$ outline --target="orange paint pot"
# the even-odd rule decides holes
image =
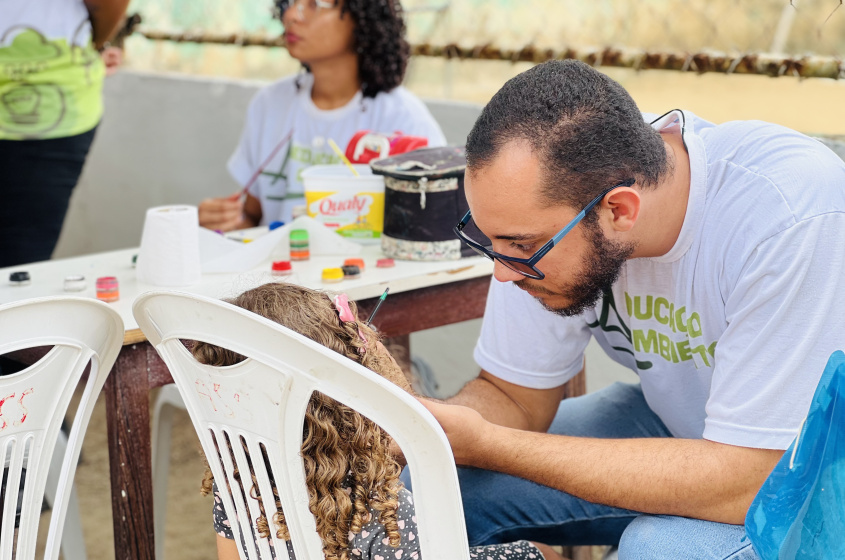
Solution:
[[[112,276],[98,278],[96,282],[96,298],[105,302],[114,302],[119,300],[119,290],[117,277]]]

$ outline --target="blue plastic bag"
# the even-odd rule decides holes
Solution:
[[[745,520],[746,531],[755,550],[762,560],[823,559],[845,559],[845,353],[838,351],[831,356],[817,388],[807,417],[798,436],[765,482],[752,503]]]

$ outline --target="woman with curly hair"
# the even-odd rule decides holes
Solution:
[[[244,200],[239,191],[227,197],[206,199],[199,204],[200,226],[224,231],[270,223],[277,220],[290,221],[293,206],[304,204],[300,172],[309,165],[340,162],[326,141],[330,139],[344,147],[356,132],[364,130],[387,133],[399,132],[427,138],[429,147],[445,145],[443,133],[423,103],[401,86],[409,58],[402,7],[399,0],[275,0],[276,12],[284,25],[284,38],[289,54],[303,64],[303,72],[296,76],[285,78],[262,88],[251,102],[240,142],[228,163],[230,174],[243,187],[250,185]],[[266,163],[256,180],[252,176]]]
[[[420,556],[412,495],[399,481],[400,467],[390,450],[392,440],[384,430],[352,409],[316,391],[307,405],[301,450],[308,488],[309,503],[327,560],[395,558],[418,560]],[[380,341],[377,333],[358,320],[355,304],[348,302],[345,295],[336,296],[291,284],[271,283],[245,292],[229,302],[289,328],[372,370],[411,393],[411,387],[398,365]],[[561,560],[560,556],[544,545],[520,541],[515,543],[472,548],[471,557],[510,560]],[[203,493],[215,492],[214,523],[220,560],[238,559],[237,546],[211,474],[207,469],[203,484]],[[200,363],[221,367],[233,365],[245,359],[237,353],[198,341],[191,351]],[[288,543],[288,551],[293,559],[293,551],[282,511],[279,506],[269,522],[264,514],[254,522],[262,538],[269,538],[271,529]],[[255,498],[261,495],[253,480],[248,494]]]

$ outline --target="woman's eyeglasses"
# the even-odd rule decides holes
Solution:
[[[537,263],[568,233],[584,218],[587,213],[612,191],[621,187],[629,187],[635,183],[635,179],[630,179],[613,186],[604,191],[587,204],[579,214],[528,259],[513,257],[505,255],[492,251],[490,247],[470,238],[464,231],[471,219],[470,210],[455,227],[454,231],[459,238],[477,253],[490,259],[498,261],[510,269],[529,278],[538,279],[544,279],[545,275],[536,268]]]
[[[288,6],[294,8],[299,19],[304,21],[319,14],[323,10],[329,10],[335,8],[337,4],[332,0],[290,0]]]

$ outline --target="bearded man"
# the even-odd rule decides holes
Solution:
[[[424,401],[445,429],[459,464],[477,468],[460,470],[461,485],[471,545],[526,539],[552,544],[619,544],[620,559],[757,559],[742,526],[752,499],[797,433],[830,353],[845,346],[845,320],[841,289],[845,271],[845,164],[818,141],[778,125],[749,121],[714,125],[686,111],[674,110],[660,117],[644,116],[619,83],[575,60],[541,64],[509,81],[486,106],[468,138],[466,188],[470,211],[455,229],[464,241],[496,262],[475,359],[483,371],[446,404]],[[583,368],[584,350],[592,336],[614,360],[632,369],[641,381],[634,385],[617,384],[595,393],[562,401],[564,384]]]

